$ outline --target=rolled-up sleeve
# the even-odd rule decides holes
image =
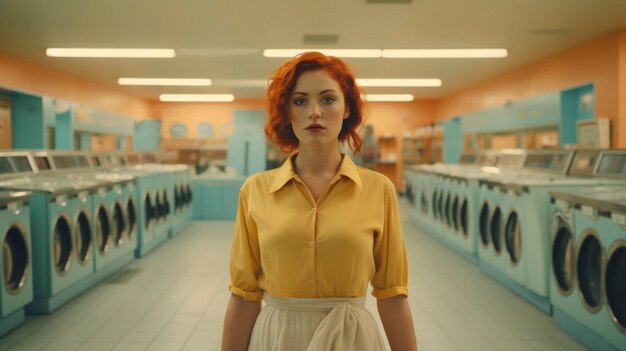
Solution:
[[[241,297],[245,300],[254,300],[258,301],[262,300],[263,290],[259,287],[257,279],[261,271],[260,254],[256,225],[249,215],[248,210],[248,198],[246,192],[246,183],[239,192],[238,208],[236,219],[231,252],[230,267],[230,275],[231,279],[229,290],[233,293]]]
[[[397,199],[394,187],[390,182],[385,182],[384,195],[383,227],[381,232],[376,236],[374,244],[374,251],[375,273],[371,283],[373,288],[372,295],[379,299],[383,299],[398,295],[408,295],[408,265],[406,251],[401,224]]]

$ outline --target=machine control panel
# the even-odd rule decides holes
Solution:
[[[5,175],[12,175],[26,173],[33,173],[33,168],[31,160],[27,154],[20,155],[0,155],[0,176]]]

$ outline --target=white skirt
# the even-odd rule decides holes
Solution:
[[[386,350],[386,344],[372,315],[365,307],[365,296],[357,298],[275,298],[266,293],[264,297],[266,304],[258,316],[253,330],[249,347],[249,351],[334,351],[363,350],[382,351]]]

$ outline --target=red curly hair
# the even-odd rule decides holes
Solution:
[[[318,52],[307,52],[298,55],[278,68],[271,76],[267,91],[266,102],[269,117],[265,127],[265,134],[284,151],[288,153],[298,148],[299,142],[292,128],[289,116],[289,101],[298,80],[302,73],[310,71],[324,70],[332,76],[338,83],[343,93],[346,104],[350,114],[343,122],[338,138],[340,142],[347,140],[350,147],[356,152],[360,150],[362,142],[357,130],[362,121],[363,105],[360,89],[356,84],[354,75],[350,67],[342,60],[336,57],[328,56]]]

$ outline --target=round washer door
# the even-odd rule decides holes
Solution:
[[[75,221],[74,226],[74,234],[76,249],[77,259],[80,264],[85,264],[91,261],[91,256],[93,247],[92,238],[92,234],[91,221],[85,211],[80,211]]]
[[[468,202],[467,198],[464,198],[461,204],[459,216],[460,225],[463,236],[467,238],[468,236]]]
[[[423,215],[427,215],[428,213],[428,199],[426,193],[426,191],[422,191],[421,194],[421,209],[420,207],[421,212]]]
[[[126,221],[125,217],[124,212],[120,203],[116,201],[113,207],[112,223],[113,231],[113,241],[116,246],[120,246],[123,242],[124,237],[126,234]]]
[[[136,232],[137,221],[136,210],[134,201],[132,197],[131,197],[127,200],[126,205],[126,212],[128,232],[127,231],[128,237],[129,239],[133,239],[134,236]]]
[[[53,263],[56,272],[60,275],[65,275],[69,271],[71,264],[73,250],[70,223],[66,215],[60,215],[54,222],[52,237]]]
[[[506,248],[510,258],[511,264],[517,265],[521,258],[522,248],[522,231],[521,224],[519,220],[518,215],[516,211],[512,211],[509,215],[506,222],[504,235]]]
[[[459,230],[459,199],[458,195],[454,195],[454,199],[452,202],[452,212],[451,216],[453,228],[457,231]]]
[[[149,228],[151,223],[155,216],[155,214],[153,208],[152,201],[150,196],[147,192],[144,198],[144,228],[147,229]]]
[[[622,333],[626,334],[626,245],[626,240],[618,240],[612,244],[609,250],[607,263],[605,271],[605,289],[609,314],[612,320],[616,326]]]
[[[586,229],[581,237],[578,247],[577,256],[577,261],[576,265],[577,269],[578,287],[583,304],[588,311],[592,313],[596,313],[601,309],[603,300],[603,287],[601,282],[602,276],[603,254],[603,249],[599,237],[596,232],[591,229]]]
[[[452,216],[451,199],[451,195],[449,192],[446,196],[445,205],[445,220],[448,226],[452,226]]]
[[[28,234],[23,226],[16,224],[12,224],[5,233],[3,239],[3,258],[2,262],[3,280],[3,284],[5,289],[9,294],[16,295],[24,288],[29,272],[30,251],[28,241]]]
[[[432,210],[433,216],[434,218],[438,218],[438,209],[437,205],[438,201],[438,191],[436,188],[433,192],[432,199]]]
[[[112,234],[109,214],[105,206],[101,205],[97,210],[96,219],[96,231],[98,252],[101,256],[108,252],[110,246]]]
[[[573,235],[569,226],[560,220],[558,220],[552,244],[552,272],[558,288],[561,294],[566,296],[571,294],[574,288],[575,270],[575,244]]]
[[[490,221],[489,229],[491,242],[493,243],[493,246],[496,253],[500,254],[502,246],[502,212],[499,206],[496,207],[491,216]]]
[[[481,208],[479,219],[479,232],[481,241],[484,246],[489,246],[489,211],[490,213],[489,205],[486,201]]]

